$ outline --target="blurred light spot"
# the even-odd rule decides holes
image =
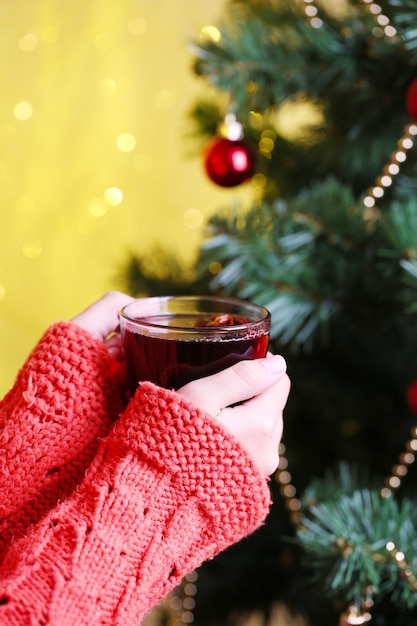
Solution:
[[[104,97],[109,97],[113,95],[116,91],[117,89],[117,83],[113,79],[107,78],[100,81],[99,80],[98,86],[98,90],[100,94]]]
[[[138,17],[133,19],[128,22],[128,31],[132,34],[136,36],[139,36],[145,33],[146,30],[148,25],[146,20],[143,18]]]
[[[237,148],[231,156],[231,162],[232,160],[233,167],[236,172],[243,172],[247,170],[249,166],[249,161],[247,152],[243,149]]]
[[[97,35],[96,35],[94,39],[94,43],[95,45],[98,49],[103,51],[108,50],[112,43],[112,36],[108,33],[101,33]]]
[[[58,27],[53,25],[43,30],[41,34],[43,40],[48,43],[53,43],[59,40],[60,36],[60,31]]]
[[[123,194],[122,192],[119,188],[113,187],[106,189],[104,193],[104,200],[107,205],[112,206],[116,206],[118,205],[122,202],[123,198]]]
[[[0,299],[3,299],[5,297],[6,291],[4,285],[3,286],[0,282]]]
[[[262,137],[260,141],[259,142],[259,150],[262,154],[266,155],[270,155],[274,148],[274,142],[271,138],[267,137]]]
[[[271,138],[267,137],[262,137],[259,143],[260,147],[265,151],[269,152],[273,150],[274,146],[274,142]]]
[[[16,200],[16,210],[19,215],[25,216],[31,214],[34,210],[34,202],[32,197],[25,195],[21,195]]]
[[[21,50],[27,52],[32,51],[37,47],[38,43],[38,39],[35,34],[31,33],[28,33],[19,39],[18,45]]]
[[[256,173],[253,177],[251,181],[253,186],[258,188],[262,187],[262,188],[266,185],[267,179],[265,175],[261,173]]]
[[[31,103],[27,101],[21,101],[13,108],[13,113],[16,119],[23,121],[30,119],[33,113],[33,108]]]
[[[124,133],[119,135],[117,139],[117,146],[120,151],[125,152],[130,152],[135,149],[136,143],[136,139],[132,134],[128,133]]]
[[[209,264],[209,270],[210,274],[215,275],[217,275],[222,269],[222,265],[221,263],[217,261],[214,261]]]
[[[203,221],[203,216],[201,212],[197,209],[191,208],[184,213],[183,220],[185,226],[190,229],[197,229],[202,225]]]
[[[175,102],[175,97],[173,92],[167,89],[162,89],[156,94],[155,98],[155,102],[157,107],[162,110],[169,110],[174,106]]]
[[[248,81],[248,82],[245,86],[247,93],[254,94],[258,91],[259,88],[256,82],[254,81]]]
[[[152,156],[147,153],[141,153],[137,155],[136,155],[134,159],[134,166],[138,171],[142,172],[146,172],[150,170],[152,166]]]
[[[318,127],[323,122],[323,114],[317,105],[303,100],[293,101],[287,101],[282,104],[277,112],[275,120],[275,124],[278,129],[280,134],[286,139],[292,141],[296,141],[299,139],[303,139],[310,128]]]
[[[214,26],[210,25],[203,27],[200,32],[200,35],[202,39],[210,39],[216,42],[218,42],[221,38],[221,34],[218,28]]]
[[[108,209],[108,205],[100,198],[93,198],[89,203],[88,209],[90,214],[94,217],[101,217],[105,215],[107,213]]]
[[[182,606],[182,601],[180,598],[174,596],[170,598],[169,599],[169,607],[175,611],[177,611],[181,610]]]
[[[262,138],[268,138],[274,142],[276,142],[275,141],[277,137],[275,131],[274,131],[270,129],[267,129],[262,132]]]
[[[42,245],[40,241],[36,237],[28,240],[24,243],[22,248],[24,256],[31,259],[40,256],[42,252]]]
[[[262,117],[261,113],[260,113],[257,111],[255,111],[251,110],[250,113],[252,120],[254,120],[258,122],[261,122],[263,118]]]

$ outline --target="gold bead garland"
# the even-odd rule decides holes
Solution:
[[[340,616],[339,626],[361,626],[370,622],[372,617],[369,611],[358,608],[356,605],[351,605],[345,613]]]
[[[381,6],[372,0],[359,0],[365,5],[369,12],[374,18],[376,22],[376,30],[373,31],[374,36],[378,36],[383,35],[391,39],[397,37],[397,30],[391,23],[387,15],[384,14]],[[322,27],[324,23],[322,19],[319,16],[319,8],[314,4],[314,0],[303,0],[304,6],[304,13],[310,24],[313,28],[317,29]]]
[[[392,152],[389,162],[383,168],[382,174],[376,180],[374,185],[369,188],[362,201],[366,209],[374,209],[376,201],[384,196],[386,188],[391,186],[395,176],[399,174],[401,165],[403,165],[407,159],[408,151],[414,147],[414,138],[417,134],[417,124],[410,123],[405,126],[402,136],[397,144],[397,149]]]
[[[408,151],[414,147],[414,138],[417,134],[417,124],[409,123],[405,127],[396,149],[391,155],[389,161],[383,168],[382,174],[377,178],[374,185],[368,189],[363,198],[363,206],[369,210],[375,209],[376,201],[384,196],[386,189],[392,185],[393,179],[400,171],[401,166],[407,159]],[[195,606],[196,582],[199,574],[195,571],[186,576],[180,586],[169,595],[168,600],[171,619],[169,620],[170,626],[187,626],[194,621],[193,610]],[[285,445],[281,441],[279,449],[279,465],[274,475],[274,479],[280,486],[280,492],[285,502],[291,522],[296,525],[300,522],[302,515],[300,502],[289,471]],[[399,488],[408,471],[408,467],[414,463],[417,449],[417,427],[412,429],[411,436],[406,445],[406,451],[400,455],[398,464],[392,467],[391,474],[385,480],[385,486],[379,491],[382,497],[387,498],[393,496],[393,491]],[[369,623],[372,617],[369,611],[373,604],[371,592],[369,588],[365,593],[361,609],[353,604],[349,606],[347,611],[340,616],[340,626],[357,626]],[[397,31],[383,11],[381,6],[372,0],[360,0],[374,17],[378,30],[373,31],[374,36],[385,36],[391,39],[397,38]],[[394,542],[388,541],[385,548],[400,570],[401,574],[407,578],[413,591],[417,591],[417,579],[410,567],[403,552],[395,547]],[[313,0],[303,0],[305,15],[312,28],[319,29],[324,23]]]
[[[185,576],[180,585],[175,588],[166,598],[166,603],[168,615],[168,626],[188,626],[194,622],[194,616],[193,611],[196,605],[195,598],[197,591],[197,587],[196,583],[198,578],[198,573],[194,570]]]
[[[374,18],[377,25],[377,28],[381,29],[381,34],[382,34],[391,39],[397,37],[397,31],[390,21],[388,17],[384,14],[381,6],[377,3],[372,0],[360,0],[366,6],[368,10]],[[374,36],[378,36],[380,32],[376,31],[373,31]]]
[[[410,438],[406,444],[406,451],[400,454],[398,463],[392,467],[391,473],[385,480],[385,485],[380,491],[380,495],[384,498],[388,498],[392,496],[394,491],[401,486],[403,478],[407,475],[409,466],[413,464],[416,459],[415,453],[417,452],[417,427],[412,427]],[[370,622],[372,617],[369,611],[372,606],[372,588],[368,588],[365,595],[362,608],[360,609],[355,605],[350,606],[347,612],[342,614],[340,618],[339,626],[361,625]],[[406,558],[403,552],[397,548],[394,542],[390,540],[386,543],[385,548],[400,571],[400,575],[407,578],[411,591],[417,592],[417,579]]]
[[[408,152],[414,145],[414,138],[417,134],[417,124],[411,123],[405,126],[404,133],[397,145],[397,150],[392,153],[389,163],[384,167],[382,176],[377,179],[375,186],[369,189],[363,200],[365,207],[370,208],[374,207],[376,198],[381,198],[384,194],[386,188],[392,184],[392,177],[398,175],[401,166],[407,159]],[[392,467],[391,474],[385,480],[385,485],[380,492],[381,496],[385,498],[391,497],[394,491],[402,485],[403,478],[407,475],[409,466],[414,463],[417,449],[417,427],[412,427],[410,439],[406,442],[406,451],[400,455],[398,463]],[[408,564],[403,552],[396,547],[394,542],[388,540],[386,548],[403,575],[407,577],[411,591],[417,591],[417,579]],[[384,34],[389,37],[395,37],[397,33],[395,28],[391,25],[389,19],[382,12],[382,8],[371,0],[362,0],[363,3],[369,7],[370,12],[374,15],[378,25],[384,27]]]
[[[357,604],[353,604],[348,607],[347,611],[341,614],[339,622],[339,626],[349,626],[366,624],[372,620],[372,616],[370,612],[373,606],[373,587],[369,586],[365,590],[360,608]],[[417,578],[408,562],[404,553],[398,549],[393,541],[387,541],[385,548],[390,558],[400,571],[400,576],[407,579],[411,591],[417,592]],[[380,556],[379,559],[384,561],[387,559]]]
[[[296,496],[296,488],[293,486],[291,474],[288,470],[288,462],[285,455],[286,449],[285,445],[281,442],[279,446],[279,464],[274,476],[275,481],[280,485],[280,493],[284,500],[287,511],[288,510],[290,519],[293,524],[296,525],[300,522],[302,516],[301,509],[301,502]]]
[[[304,4],[304,12],[312,28],[318,29],[323,26],[323,22],[318,15],[318,9],[315,5],[313,0],[303,0]]]
[[[397,143],[397,149],[392,152],[389,162],[383,167],[381,174],[367,191],[362,200],[365,210],[365,219],[373,219],[377,214],[376,202],[383,197],[387,188],[393,184],[393,178],[399,174],[401,167],[407,160],[409,150],[413,148],[415,143],[414,138],[417,134],[417,123],[411,122],[405,126],[402,136]],[[390,476],[385,479],[385,485],[380,491],[380,495],[385,498],[391,497],[394,491],[401,486],[403,478],[407,475],[409,466],[414,463],[417,449],[417,429],[415,426],[411,432],[411,437],[406,444],[406,451],[400,455],[398,463],[392,467]],[[362,608],[352,605],[340,617],[339,626],[361,625],[372,621],[372,616],[369,610],[373,604],[371,591],[368,590],[364,597]],[[372,0],[360,0],[366,7],[375,20],[377,28],[372,31],[375,37],[385,36],[390,39],[398,38],[397,31],[383,11],[381,6]],[[395,543],[389,540],[385,546],[403,576],[407,577],[411,591],[417,591],[417,578],[409,566],[404,553],[396,548]],[[304,12],[312,27],[317,28],[322,26],[323,22],[318,16],[318,8],[313,4],[314,0],[304,0]]]
[[[417,124],[410,123],[405,126],[402,136],[397,144],[397,148],[391,155],[390,160],[384,167],[382,173],[376,180],[374,185],[368,189],[367,193],[363,199],[363,204],[366,209],[371,210],[368,215],[370,218],[374,216],[373,210],[377,200],[383,197],[385,193],[385,189],[391,185],[393,181],[393,177],[399,174],[401,165],[403,165],[407,159],[408,152],[414,145],[414,138],[417,134]],[[398,37],[397,31],[390,21],[388,17],[384,14],[380,5],[372,0],[361,0],[371,14],[374,18],[378,29],[382,29],[382,34],[392,40]],[[379,31],[373,31],[374,36],[379,36]]]
[[[365,210],[365,217],[374,217],[376,210],[376,202],[384,196],[386,189],[392,185],[394,177],[399,174],[401,167],[407,159],[408,151],[414,147],[414,138],[417,134],[417,124],[410,123],[405,126],[402,137],[398,141],[396,150],[391,154],[389,162],[383,167],[382,173],[376,180],[373,186],[368,189],[362,200]],[[394,490],[401,486],[403,478],[407,475],[409,466],[414,463],[417,449],[417,428],[412,428],[411,437],[406,445],[406,451],[400,455],[399,462],[392,467],[391,475],[386,478],[385,485],[380,492],[381,496],[386,498],[392,496]],[[364,595],[362,607],[351,605],[346,612],[340,616],[340,626],[360,625],[368,623],[373,619],[369,610],[373,606],[372,595],[370,587]],[[397,37],[397,31],[383,11],[381,6],[372,0],[361,0],[375,20],[377,28],[372,31],[375,37],[385,36],[391,40]],[[396,548],[395,543],[389,540],[385,546],[403,576],[407,577],[411,590],[417,591],[417,578],[409,566],[404,553]],[[298,506],[299,500],[295,498],[295,488],[293,488],[293,497],[285,493],[288,471],[284,455],[281,459],[286,469],[277,468],[276,479],[282,485],[281,494],[288,497],[287,508],[291,511],[292,500],[296,501],[296,513],[290,517],[296,524],[299,520],[301,515]],[[314,0],[304,0],[304,13],[312,27],[317,29],[324,25],[318,14],[318,9],[314,4]]]
[[[386,189],[392,185],[393,177],[399,174],[401,165],[403,165],[407,159],[408,152],[414,145],[414,138],[417,134],[417,124],[410,123],[405,126],[401,139],[398,141],[397,148],[391,155],[390,160],[384,167],[382,173],[376,180],[374,185],[368,189],[362,201],[366,210],[365,217],[371,219],[375,216],[376,204],[377,200],[383,197]],[[398,35],[396,28],[392,25],[387,15],[384,14],[381,6],[372,0],[360,0],[374,18],[378,30],[372,32],[375,37],[383,35],[390,39],[395,39]],[[310,24],[313,28],[319,28],[323,25],[323,21],[318,16],[319,11],[313,0],[303,0],[304,4],[304,12]]]
[[[384,486],[381,490],[380,493],[382,497],[387,498],[392,496],[394,491],[398,489],[401,486],[403,478],[407,475],[409,466],[413,464],[416,459],[417,445],[417,427],[413,427],[410,434],[410,438],[406,443],[406,451],[400,454],[398,463],[391,468],[391,473],[385,480]]]
[[[386,549],[399,569],[402,575],[407,578],[411,591],[417,592],[417,579],[410,566],[409,565],[403,552],[396,548],[394,542],[388,541],[386,545]]]

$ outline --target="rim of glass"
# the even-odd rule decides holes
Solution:
[[[248,328],[253,329],[267,325],[269,330],[271,315],[269,311],[263,306],[252,302],[237,298],[222,296],[199,296],[188,295],[184,296],[155,296],[140,298],[124,306],[120,311],[120,317],[134,326],[157,330],[164,332],[168,331],[168,326],[146,320],[148,316],[175,314],[179,312],[170,312],[168,309],[164,310],[152,311],[140,317],[129,314],[128,309],[136,304],[137,301],[144,303],[176,301],[189,302],[209,302],[213,303],[217,302],[226,306],[231,305],[244,307],[251,309],[260,313],[260,318],[256,320],[250,320],[246,323],[242,324],[236,324],[225,326],[203,326],[187,327],[179,325],[169,325],[169,332],[180,332],[186,334],[201,334],[202,330],[206,334],[210,333],[223,334],[248,330]],[[202,311],[200,313],[215,314],[215,310],[211,311]]]

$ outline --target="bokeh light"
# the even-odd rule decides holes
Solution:
[[[0,68],[3,116],[0,121],[0,204],[2,208],[0,236],[0,393],[8,390],[20,366],[45,329],[56,320],[71,318],[106,291],[121,287],[116,278],[130,253],[145,254],[157,245],[192,263],[208,217],[227,201],[227,196],[245,197],[249,190],[222,190],[208,180],[199,157],[191,158],[186,129],[189,109],[201,94],[199,81],[192,75],[189,40],[199,36],[201,29],[214,39],[217,31],[210,26],[222,13],[224,0],[175,0],[105,3],[100,0],[66,3],[55,0],[37,0],[33,3],[17,0],[7,6],[7,18],[0,22],[0,49],[4,62]]]

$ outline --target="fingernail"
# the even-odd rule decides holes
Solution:
[[[279,374],[283,374],[287,369],[287,365],[285,359],[280,355],[274,355],[265,359],[264,360],[264,364],[269,373],[273,375]]]

